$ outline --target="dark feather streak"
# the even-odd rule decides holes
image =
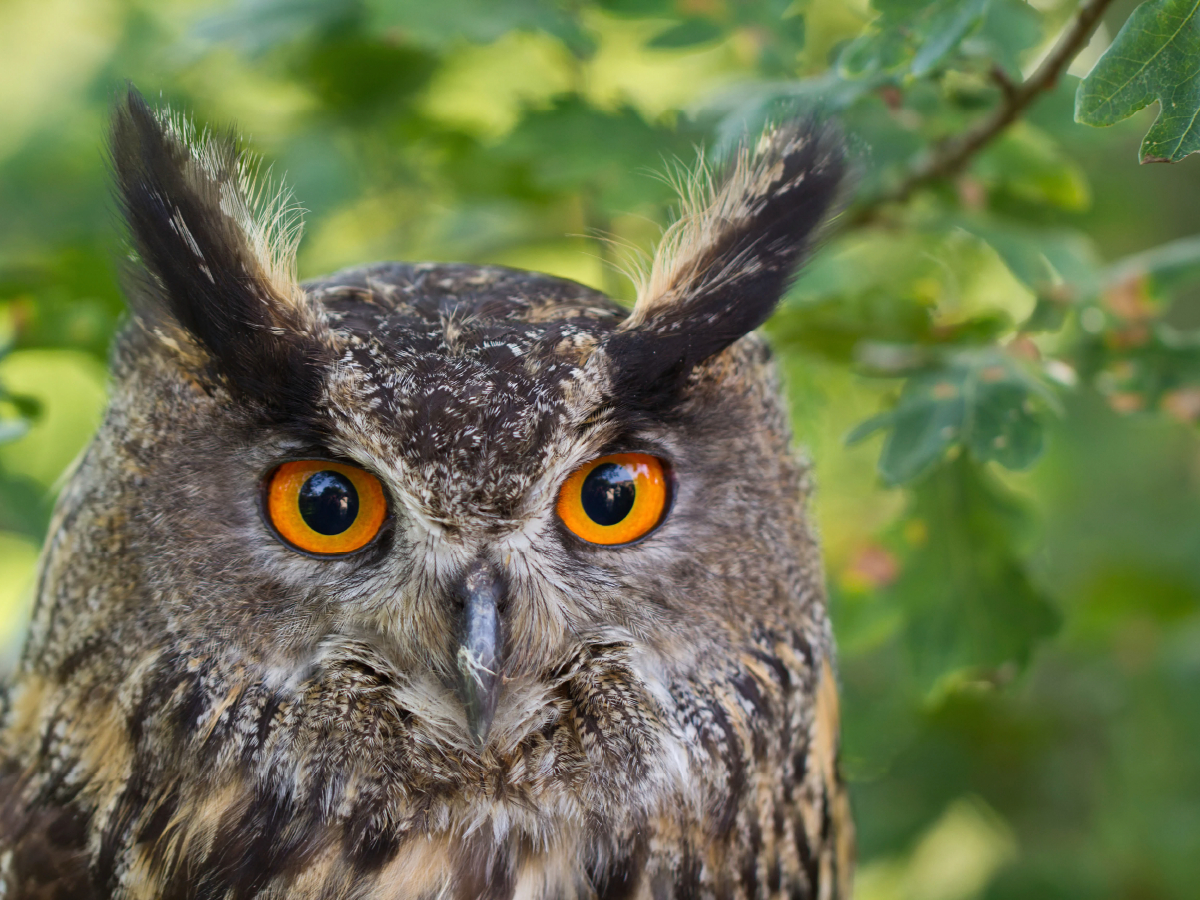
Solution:
[[[295,309],[270,284],[240,224],[222,208],[221,191],[238,191],[239,150],[232,134],[212,139],[213,163],[207,170],[137,92],[131,89],[114,111],[111,133],[111,155],[120,205],[142,267],[129,269],[126,280],[133,310],[150,329],[183,330],[212,357],[208,378],[219,378],[236,392],[288,414],[303,417],[318,395],[323,352],[320,342],[307,333]]]

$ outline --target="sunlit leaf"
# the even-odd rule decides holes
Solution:
[[[1160,113],[1143,140],[1138,156],[1144,162],[1176,162],[1200,149],[1200,21],[1200,0],[1148,0],[1134,11],[1108,49],[1079,86],[1076,101],[1076,121],[1095,126],[1112,125],[1157,100],[1160,104]]]
[[[1074,211],[1085,209],[1091,202],[1090,189],[1081,167],[1063,153],[1049,137],[1030,126],[1018,126],[1010,129],[980,155],[971,168],[972,173],[983,180],[990,191],[1002,191],[1021,201],[1048,205]]]
[[[1014,276],[1038,296],[1050,295],[1063,302],[1093,296],[1100,288],[1103,281],[1103,267],[1093,243],[1085,236],[1072,230],[1034,227],[1012,220],[983,215],[953,217],[953,223],[980,238],[993,248]]]
[[[1034,291],[1042,291],[1054,283],[1055,273],[1033,231],[1009,224],[977,217],[962,220],[962,227],[983,240],[995,250],[1014,277]]]

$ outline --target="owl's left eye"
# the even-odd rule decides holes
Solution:
[[[380,531],[387,512],[387,504],[381,484],[375,476],[356,466],[325,460],[300,460],[281,464],[268,478],[266,494],[266,511],[272,525],[283,540],[297,549],[311,554],[336,555],[351,553],[369,544]]]
[[[645,536],[661,522],[667,510],[669,495],[669,483],[663,462],[654,456],[642,453],[617,453],[592,460],[571,474],[561,488],[557,506],[559,517],[570,531],[586,542],[603,545],[627,544]]]

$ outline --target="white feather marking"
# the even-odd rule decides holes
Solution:
[[[257,271],[251,274],[262,278],[271,288],[276,297],[303,312],[307,312],[296,271],[296,254],[303,227],[303,209],[295,203],[290,191],[283,183],[272,178],[269,170],[259,173],[256,159],[246,152],[232,153],[228,145],[215,139],[210,129],[198,130],[190,120],[167,107],[155,113],[166,132],[186,149],[202,180],[216,187],[221,211],[229,218],[244,237]],[[199,258],[203,258],[186,228],[180,231]]]

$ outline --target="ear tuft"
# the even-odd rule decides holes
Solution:
[[[207,371],[234,390],[275,406],[309,402],[317,379],[320,325],[295,277],[295,253],[300,233],[300,217],[287,192],[254,181],[253,170],[233,136],[200,132],[182,116],[154,109],[132,88],[115,109],[111,132],[111,155],[120,204],[140,266],[130,272],[129,291],[134,314],[146,330],[183,355],[202,359]]]
[[[765,322],[789,286],[824,219],[837,201],[847,171],[843,143],[835,129],[806,119],[767,128],[753,148],[743,143],[722,176],[714,176],[703,163],[682,190],[682,215],[665,233],[647,276],[641,281],[634,311],[605,345],[614,367],[616,393],[628,399],[670,393],[695,366]]]

